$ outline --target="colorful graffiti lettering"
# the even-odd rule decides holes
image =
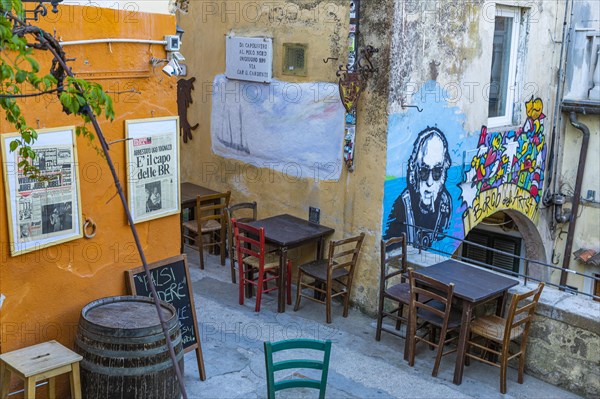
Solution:
[[[501,209],[515,209],[534,219],[537,215],[537,208],[540,200],[544,174],[544,164],[546,156],[546,146],[544,134],[543,100],[531,98],[526,104],[527,118],[522,128],[515,131],[501,132],[489,132],[486,126],[482,127],[479,138],[477,153],[471,160],[463,188],[463,198],[466,208],[463,217],[465,234],[484,218]]]

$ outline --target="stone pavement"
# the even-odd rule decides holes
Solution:
[[[333,324],[325,324],[325,309],[323,305],[303,299],[299,311],[293,312],[293,306],[288,306],[285,313],[276,313],[276,292],[264,295],[259,314],[254,312],[254,298],[247,300],[243,306],[238,304],[238,286],[231,283],[228,259],[225,267],[220,267],[217,256],[206,255],[205,271],[200,271],[197,251],[187,251],[207,375],[207,381],[200,381],[194,351],[185,355],[185,384],[189,398],[266,398],[265,365],[262,342],[293,338],[329,339],[333,341],[326,398],[577,398],[580,397],[525,374],[523,385],[518,384],[516,369],[509,368],[507,380],[507,395],[499,393],[499,369],[474,361],[465,370],[462,384],[458,387],[452,383],[455,356],[451,354],[443,357],[438,377],[431,377],[435,351],[430,351],[424,346],[418,346],[415,367],[410,367],[403,359],[404,340],[383,332],[380,343],[375,340],[375,319],[352,308],[347,318],[342,317],[342,305],[335,302],[332,309]],[[293,389],[277,392],[277,398],[318,398],[318,391],[308,389]]]

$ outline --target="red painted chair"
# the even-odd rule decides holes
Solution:
[[[256,228],[240,222],[233,218],[232,222],[234,233],[234,243],[237,255],[239,278],[239,301],[240,305],[244,305],[244,295],[246,284],[253,284],[256,288],[256,299],[255,312],[260,311],[261,298],[263,293],[267,293],[278,289],[278,284],[270,288],[268,286],[268,281],[279,280],[281,273],[280,259],[277,253],[265,251],[265,239],[264,228]],[[291,305],[291,260],[287,261],[287,276],[285,284],[287,292],[287,303]]]

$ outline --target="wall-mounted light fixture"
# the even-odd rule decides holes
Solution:
[[[166,65],[162,68],[162,72],[169,76],[169,77],[173,76],[177,76],[184,75],[184,70],[179,63],[177,59],[173,58],[167,59],[160,59],[153,57],[149,60],[153,68],[161,64],[166,63]]]

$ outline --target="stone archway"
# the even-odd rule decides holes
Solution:
[[[528,270],[522,272],[533,278],[543,281],[548,281],[550,271],[545,265],[547,262],[547,257],[541,235],[533,222],[525,215],[514,210],[507,209],[503,210],[499,210],[493,214],[488,216],[485,220],[492,221],[504,220],[504,224],[510,219],[514,225],[514,229],[518,234],[522,240],[525,253],[520,255],[530,260],[528,266]],[[476,229],[478,223],[471,231]],[[541,263],[533,262],[536,261]]]
[[[545,264],[547,263],[547,259],[542,238],[534,223],[527,217],[521,213],[513,210],[504,210],[503,212],[511,218],[514,222],[523,239],[525,248],[525,258],[532,260],[536,260]],[[549,276],[549,272],[548,268],[542,265],[530,262],[528,272],[529,276],[546,282]]]

